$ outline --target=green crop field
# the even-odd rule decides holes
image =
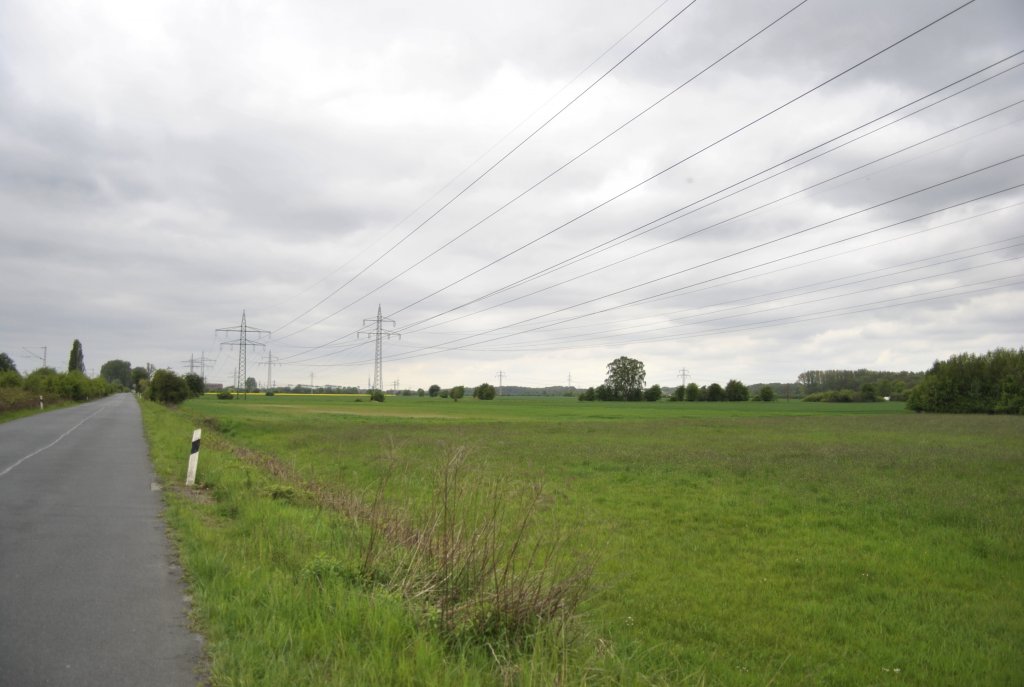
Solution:
[[[1024,421],[1021,417],[920,415],[904,411],[901,404],[727,403],[584,403],[568,398],[501,398],[489,402],[396,396],[379,405],[350,396],[251,396],[245,400],[196,399],[173,411],[144,401],[145,425],[193,598],[195,622],[207,638],[211,680],[217,685],[326,684],[993,685],[1024,685]],[[436,555],[482,522],[488,534],[464,547],[489,551],[515,541],[490,576],[513,567],[540,597],[559,599],[535,617],[505,615],[500,598],[453,591],[453,558]],[[205,428],[197,489],[182,487],[192,427]]]

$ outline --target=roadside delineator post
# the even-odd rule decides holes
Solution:
[[[201,429],[195,429],[192,438],[191,451],[189,459],[186,482],[186,486],[192,486],[194,485],[198,462],[201,433]]]
[[[44,403],[42,395],[40,395],[39,398],[39,404],[40,410],[43,410],[44,408]]]

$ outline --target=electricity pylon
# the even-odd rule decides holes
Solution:
[[[357,333],[357,337],[364,336],[375,339],[375,354],[374,373],[371,391],[383,391],[382,356],[382,342],[385,337],[390,339],[393,335],[401,339],[401,334],[384,331],[383,326],[386,323],[395,326],[395,321],[391,319],[383,317],[380,305],[379,304],[376,318],[364,319],[364,327],[368,324],[375,324],[373,332],[368,332],[362,331]]]
[[[268,348],[268,353],[261,362],[261,364],[267,364],[267,380],[266,389],[269,390],[273,387],[272,380],[272,365],[281,359],[277,356],[273,356],[272,351]]]
[[[245,313],[243,309],[241,324],[236,327],[220,328],[215,331],[227,334],[238,333],[238,341],[225,341],[220,345],[237,346],[239,350],[239,357],[235,380],[235,390],[242,389],[243,394],[247,396],[245,385],[247,378],[247,351],[248,347],[265,346],[257,340],[250,340],[249,335],[253,334],[258,338],[271,333],[269,331],[247,326]]]

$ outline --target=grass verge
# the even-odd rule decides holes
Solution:
[[[145,404],[148,432],[177,422],[168,441],[168,479],[182,480],[193,416],[218,429],[201,457],[202,491],[167,494],[180,516],[198,522],[196,561],[189,563],[186,540],[181,545],[220,684],[460,684],[869,685],[1024,684],[1019,648],[1024,627],[1024,425],[1020,418],[927,416],[905,413],[891,403],[824,409],[811,404],[590,404],[556,400],[445,403],[430,399],[389,399],[383,407],[341,401],[267,398],[245,403],[198,399],[176,413]],[[491,483],[527,497],[538,480],[549,486],[535,498],[534,515],[562,524],[571,537],[556,540],[569,559],[597,551],[594,595],[582,600],[579,623],[535,633],[522,643],[495,640],[484,631],[451,632],[461,624],[441,621],[437,597],[422,604],[399,583],[402,559],[366,546],[371,537],[400,540],[407,527],[438,533],[439,446],[471,447],[460,461],[484,502]],[[336,618],[316,615],[325,598],[347,610]],[[514,510],[500,517],[505,532],[515,530]],[[365,658],[344,655],[349,646],[368,647]]]

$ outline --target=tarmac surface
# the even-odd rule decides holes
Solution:
[[[201,638],[188,630],[185,590],[160,516],[162,504],[143,435],[140,409],[131,394],[120,395],[0,424],[0,687],[31,687],[36,685],[185,687],[200,683]]]

